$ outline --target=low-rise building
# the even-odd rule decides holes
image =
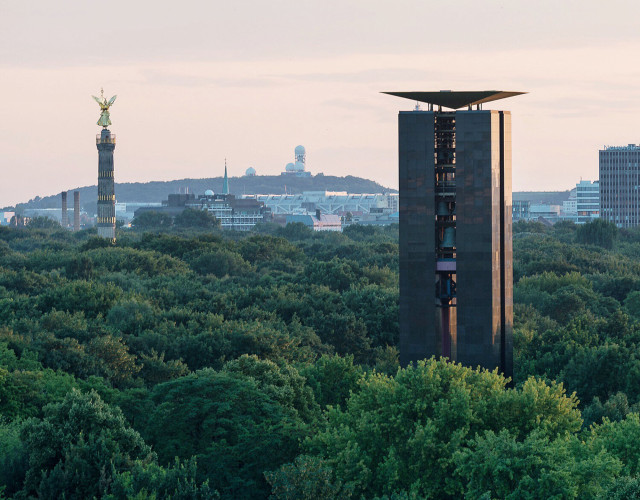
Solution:
[[[340,216],[329,214],[323,214],[318,210],[315,215],[307,214],[296,214],[286,215],[286,224],[299,222],[312,229],[315,231],[342,231],[342,217]]]
[[[307,191],[300,194],[269,194],[243,195],[244,199],[254,199],[263,203],[270,208],[274,215],[296,214],[303,215],[314,212],[319,209],[324,214],[344,216],[348,215],[357,216],[373,214],[377,216],[398,212],[398,193],[372,194],[353,194],[345,192],[317,191]]]
[[[240,231],[248,231],[259,223],[271,221],[271,211],[262,203],[253,199],[236,198],[233,194],[216,194],[211,190],[207,190],[203,195],[197,196],[192,193],[178,194],[170,194],[167,199],[162,202],[161,206],[144,206],[135,211],[136,217],[145,212],[155,212],[164,213],[173,217],[181,213],[186,209],[206,210],[220,220],[221,228]]]

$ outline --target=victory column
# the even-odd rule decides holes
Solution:
[[[101,88],[101,97],[91,96],[99,103],[101,114],[97,124],[103,127],[101,133],[96,136],[96,143],[99,154],[98,179],[97,224],[98,236],[107,238],[115,243],[115,226],[116,221],[115,212],[114,167],[113,153],[115,148],[116,138],[107,127],[112,124],[110,118],[109,109],[113,104],[117,96],[114,95],[108,102]]]

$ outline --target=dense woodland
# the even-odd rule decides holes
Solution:
[[[581,227],[565,222],[548,228],[538,223],[514,224],[515,387],[498,374],[432,359],[401,370],[398,365],[398,226],[379,228],[351,226],[342,233],[313,233],[302,225],[262,226],[250,234],[165,226],[120,232],[114,246],[87,231],[72,233],[36,221],[29,228],[0,231],[0,498],[79,499],[261,499],[424,499],[640,498],[640,232],[621,231],[601,220]]]

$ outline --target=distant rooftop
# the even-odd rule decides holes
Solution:
[[[626,145],[628,146],[604,146],[604,151],[635,151],[640,149],[640,145],[630,144]]]
[[[476,105],[523,94],[527,92],[501,91],[494,90],[478,91],[458,91],[442,90],[440,91],[429,91],[425,92],[421,91],[403,92],[381,92],[383,93],[416,101],[435,105],[453,109],[458,109],[469,106]]]

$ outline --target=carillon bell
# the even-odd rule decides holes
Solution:
[[[449,216],[449,210],[446,202],[444,201],[439,201],[437,207],[436,215],[441,216]]]
[[[441,248],[455,248],[456,244],[455,243],[455,228],[451,227],[444,228],[444,233],[442,241],[440,245]]]

